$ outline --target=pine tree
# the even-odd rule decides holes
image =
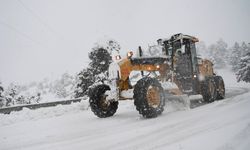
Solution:
[[[230,64],[232,65],[232,69],[235,73],[238,69],[238,65],[240,61],[241,55],[242,55],[241,53],[241,49],[238,43],[236,41],[233,47],[232,47],[230,59]]]
[[[78,75],[78,81],[76,87],[75,94],[75,98],[82,97],[87,94],[88,90],[88,88],[92,85],[97,82],[103,82],[107,79],[109,66],[112,61],[112,55],[117,54],[119,54],[120,49],[120,45],[114,40],[109,40],[103,45],[95,44],[95,46],[91,51],[89,54],[89,58],[91,61],[87,69],[83,69]]]
[[[75,92],[75,96],[76,98],[81,97],[82,97],[87,94],[89,86],[90,87],[93,83],[94,85],[95,80],[94,75],[93,75],[91,70],[88,67],[87,69],[83,69],[78,75],[78,80]]]
[[[221,39],[217,41],[216,44],[214,44],[209,47],[210,57],[213,61],[215,68],[222,68],[226,66],[227,62],[228,51],[227,48],[227,43],[225,42]]]
[[[88,88],[96,82],[100,81],[102,82],[107,79],[107,73],[109,65],[112,61],[112,58],[110,54],[106,49],[102,48],[96,48],[95,46],[89,54],[89,59],[92,61],[89,63],[89,67],[86,69],[85,69],[78,74],[78,81],[75,92],[75,98],[82,97],[87,94],[88,90]]]
[[[207,58],[209,54],[208,53],[208,52],[205,42],[201,41],[197,43],[196,46],[197,54],[202,57]]]
[[[0,83],[0,108],[4,106],[4,100],[5,102],[4,97],[2,94],[4,91],[4,89],[1,82]]]
[[[55,81],[52,86],[51,92],[55,94],[56,96],[60,98],[64,98],[72,96],[73,90],[72,92],[74,85],[75,87],[75,78],[69,74],[67,73],[63,73],[65,74],[62,74],[61,78]]]
[[[16,84],[11,83],[7,88],[5,92],[6,98],[6,106],[16,105],[15,104],[15,103],[18,97],[19,92],[20,94],[20,88],[22,88],[18,85],[14,85]]]
[[[249,52],[245,55],[247,56],[242,57],[239,64],[238,68],[239,68],[238,72],[236,74],[237,79],[238,83],[240,81],[250,82],[250,52]]]
[[[248,45],[244,42],[242,42],[241,47],[241,56],[244,57],[249,51],[249,46],[246,46]]]
[[[2,97],[2,92],[3,94],[4,89],[1,82],[0,83],[0,97]]]
[[[117,41],[113,40],[109,40],[108,39],[106,48],[110,54],[114,53],[115,52],[119,54],[121,48],[119,43]]]
[[[89,66],[92,70],[94,75],[101,74],[99,73],[106,72],[108,69],[109,65],[112,61],[112,59],[111,55],[106,49],[102,48],[97,48],[99,49],[93,48],[91,52],[89,54],[89,58],[91,61],[89,65]]]

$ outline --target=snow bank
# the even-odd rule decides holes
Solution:
[[[89,105],[87,100],[85,100],[80,102],[69,104],[71,105],[58,105],[54,107],[41,108],[34,110],[29,109],[24,107],[22,111],[11,112],[10,114],[0,114],[0,126],[2,126],[12,124],[18,122],[32,120],[36,120],[40,119],[56,117],[56,116],[60,116],[73,113],[77,113],[88,109],[88,105]]]

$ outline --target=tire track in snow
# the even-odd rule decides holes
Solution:
[[[217,124],[212,122],[203,124],[204,123],[200,120],[206,116],[210,116],[211,114],[210,110],[208,113],[204,115],[204,112],[200,112],[203,113],[202,115],[194,118],[191,118],[191,120],[187,120],[181,121],[176,124],[170,125],[163,125],[162,127],[151,130],[153,132],[143,134],[139,136],[137,136],[131,139],[124,141],[123,144],[127,143],[125,148],[116,148],[119,149],[131,149],[135,147],[139,148],[140,149],[151,149],[157,148],[153,146],[157,145],[158,148],[166,145],[174,143],[192,136],[202,133],[216,130],[217,129],[223,128],[225,126],[229,124],[233,124],[236,122],[232,121],[234,120],[226,122],[222,124]],[[165,142],[162,142],[161,137],[163,137],[167,135],[171,135],[177,133],[184,133],[184,136],[180,137],[172,138]],[[239,90],[233,94],[232,94],[230,99],[229,98],[225,99],[222,103],[227,101],[227,100],[231,100],[231,98],[249,91],[248,89],[244,88],[240,88],[240,90]],[[219,109],[214,107],[214,116],[217,116],[215,115],[221,111],[216,109]],[[193,126],[193,122],[201,123],[200,127]],[[250,115],[250,114],[246,116],[238,119],[239,120],[243,120],[248,118],[246,117]],[[132,145],[128,143],[134,143],[133,142],[133,141],[140,140],[140,139],[142,140]],[[217,104],[215,103],[214,103],[208,105],[212,105],[217,106]],[[171,131],[165,130],[171,127]],[[107,148],[111,148],[115,146],[114,144],[113,146]],[[193,132],[187,132],[191,130]],[[153,144],[147,144],[149,143],[155,143]],[[163,144],[158,144],[160,143],[165,143]],[[224,111],[222,108],[222,112]],[[154,140],[157,139],[156,141]]]
[[[144,148],[148,148],[151,146],[147,146],[145,147],[145,145],[151,141],[152,141],[155,139],[161,139],[159,138],[165,135],[172,134],[183,127],[182,125],[177,125],[177,126],[173,128],[172,127],[173,131],[165,132],[161,132],[165,130],[163,129],[171,128],[171,125],[166,125],[159,128],[154,129],[156,130],[151,130],[152,132],[150,133],[160,133],[158,134],[150,134],[146,133],[141,135],[138,137],[133,138],[128,140],[122,143],[132,143],[139,138],[139,139],[142,138],[144,139],[142,143],[140,145],[142,146],[139,146],[140,148],[144,147]],[[223,101],[226,101],[230,99],[228,98],[236,97],[234,96],[240,95],[249,91],[249,89],[245,88],[230,88],[231,91],[235,91],[232,94],[228,95],[227,96],[226,100]],[[215,129],[210,127],[212,126],[208,126],[206,130],[206,128],[201,128],[203,129],[197,130],[195,129],[193,133],[189,134],[187,134],[185,138],[190,137],[188,136],[193,136],[194,134],[198,134],[203,132],[206,131]],[[190,121],[191,126],[194,123],[192,122],[196,122],[200,120],[201,120],[202,117],[198,117],[193,120]],[[182,121],[177,124],[183,124],[183,122],[186,127],[185,121]],[[126,149],[128,148],[129,150],[132,146],[133,148],[135,145],[133,146],[129,145],[131,146],[124,148]],[[110,148],[114,146],[113,144],[111,147],[106,147],[109,148]],[[138,145],[138,143],[136,143],[137,147]],[[168,142],[166,143],[170,143],[172,142]],[[220,126],[223,127],[224,125]],[[204,116],[204,115],[205,114],[201,115]],[[174,139],[173,143],[175,141]],[[125,144],[128,145],[130,144]],[[177,141],[179,141],[178,139]],[[238,90],[235,90],[236,89]],[[175,129],[176,128],[178,129]]]
[[[239,95],[249,92],[250,90],[249,88],[241,87],[227,87],[225,93],[226,91],[226,95],[225,98],[231,98],[236,96]]]

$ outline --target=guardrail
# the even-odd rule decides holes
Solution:
[[[51,107],[56,106],[61,104],[62,105],[68,105],[72,103],[79,102],[82,100],[83,100],[83,98],[80,98],[76,99],[66,100],[51,102],[42,103],[34,104],[30,104],[24,105],[14,106],[3,108],[0,109],[0,113],[5,114],[10,114],[10,112],[15,111],[19,111],[23,109],[23,108],[36,109],[44,107]]]

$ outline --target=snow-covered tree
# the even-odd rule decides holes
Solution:
[[[33,83],[36,85],[33,85],[34,86],[36,86],[38,91],[42,94],[40,95],[44,95],[52,91],[53,91],[53,84],[48,80],[50,79],[46,78],[44,79],[40,82],[36,83]],[[32,87],[32,85],[29,85],[31,86]]]
[[[15,102],[17,98],[19,93],[20,93],[20,88],[21,88],[20,86],[13,83],[11,83],[7,88],[7,90],[6,88],[4,95],[5,93],[6,105],[7,106],[15,105]]]
[[[99,74],[108,70],[109,65],[112,61],[112,59],[111,55],[106,49],[102,48],[97,48],[99,49],[93,48],[91,52],[89,54],[89,58],[91,61],[89,65],[89,66],[92,70],[94,75],[95,75]]]
[[[83,69],[78,75],[78,80],[75,92],[75,96],[76,98],[81,97],[82,97],[87,94],[88,89],[93,83],[94,85],[95,79],[94,75],[93,75],[91,70],[88,67],[87,69]]]
[[[249,52],[249,48],[250,48],[245,42],[242,42],[241,47],[241,56],[243,57]]]
[[[5,101],[4,96],[3,95],[4,89],[1,82],[0,83],[0,108],[4,106],[5,104],[4,105]]]
[[[24,104],[38,103],[41,99],[41,93],[39,91],[35,90],[37,88],[33,86],[32,87],[26,86],[28,85],[23,85],[23,86],[11,83],[6,89],[3,94],[4,95],[4,99],[5,103],[4,105],[8,107],[9,106]]]
[[[246,54],[250,52],[250,45],[246,45],[245,41],[244,43],[243,41],[241,45],[236,42],[232,48],[231,49],[230,64],[232,65],[232,69],[235,73],[236,72],[239,70],[240,64],[239,66],[241,58],[245,56],[246,56]]]
[[[236,41],[234,45],[231,49],[230,64],[232,65],[232,69],[233,71],[237,71],[239,69],[237,68],[240,61],[241,55],[242,55],[241,53],[241,49],[238,43]]]
[[[208,47],[209,51],[210,59],[214,61],[213,62],[215,66],[215,68],[222,68],[226,66],[227,62],[228,52],[227,47],[227,43],[225,42],[221,39],[217,41],[216,44],[211,45],[211,46]]]
[[[0,97],[2,97],[2,92],[3,94],[4,89],[0,80]]]
[[[75,77],[74,77],[67,73],[64,73],[59,80],[57,80],[53,83],[51,91],[55,94],[56,94],[57,97],[62,98],[71,97],[74,91],[74,87],[76,83]]]
[[[120,53],[121,46],[120,45],[117,41],[113,40],[109,40],[108,39],[106,48],[110,54],[114,53],[115,52]]]
[[[209,55],[207,47],[205,43],[206,42],[201,41],[197,43],[196,44],[196,48],[198,56],[200,56],[204,58],[208,58]]]
[[[95,43],[93,49],[92,47],[92,51],[95,49],[102,49],[100,48],[107,50],[108,52],[111,56],[116,55],[120,53],[120,49],[121,49],[120,45],[116,40],[112,39],[104,39],[106,40],[98,41],[99,42]]]
[[[248,53],[243,57],[242,57],[238,66],[238,72],[236,74],[238,83],[240,81],[250,82],[250,52]]]
[[[24,98],[24,103],[21,104],[29,104],[33,103],[31,104],[38,103],[39,103],[41,99],[41,93],[38,92],[34,94],[29,96],[25,96],[25,97],[22,95],[20,96]]]
[[[82,70],[78,75],[78,79],[75,92],[75,97],[81,97],[87,94],[88,90],[88,88],[92,85],[97,82],[103,82],[107,79],[109,66],[112,61],[112,55],[120,54],[119,53],[120,49],[120,45],[114,40],[108,40],[107,42],[101,43],[100,44],[96,43],[94,47],[89,54],[89,58],[91,61],[89,64],[88,68]]]

